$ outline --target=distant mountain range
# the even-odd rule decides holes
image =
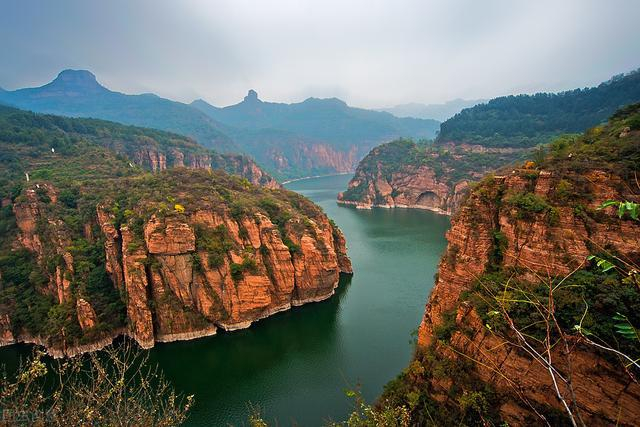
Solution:
[[[434,119],[442,122],[452,117],[464,109],[486,102],[486,100],[472,100],[457,99],[441,104],[433,104],[411,103],[397,105],[393,107],[382,108],[378,110],[388,112],[398,117],[408,117],[426,119]]]
[[[194,138],[204,146],[223,152],[241,151],[230,138],[221,131],[222,125],[209,117],[185,104],[158,97],[152,94],[130,95],[112,91],[102,86],[91,72],[83,70],[64,70],[52,82],[40,87],[0,92],[0,102],[27,110],[44,113],[75,117],[88,117],[109,120],[126,124],[153,128],[174,132]]]
[[[215,120],[229,126],[227,131],[234,141],[268,169],[281,176],[296,176],[349,171],[374,145],[402,136],[410,136],[416,138],[433,138],[439,127],[438,121],[407,118],[398,118],[388,113],[350,107],[344,102],[336,98],[325,99],[309,98],[302,102],[289,104],[266,102],[259,99],[256,91],[250,90],[244,100],[238,104],[222,108],[215,107],[202,100],[197,100],[190,104]]]
[[[399,137],[434,138],[439,127],[438,121],[407,118],[398,118],[388,113],[350,107],[341,100],[310,98],[302,102],[290,104],[262,102],[253,90],[238,104],[222,108],[214,107],[201,100],[195,101],[190,105],[165,99],[152,94],[129,95],[109,90],[100,84],[91,72],[83,70],[64,70],[52,82],[40,87],[0,92],[0,103],[32,111],[75,117],[90,117],[170,131],[194,138],[203,146],[222,152],[238,152],[251,155],[263,166],[277,177],[283,179],[353,170],[358,161],[374,146]]]

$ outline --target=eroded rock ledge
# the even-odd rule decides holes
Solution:
[[[338,198],[338,204],[354,206],[358,209],[370,209],[374,207],[387,208],[406,208],[427,210],[446,215],[452,215],[458,207],[468,191],[469,183],[465,180],[451,186],[448,182],[437,178],[433,169],[427,166],[414,167],[406,166],[399,170],[388,175],[383,174],[380,165],[375,172],[359,168],[354,177],[349,183],[349,189],[361,188],[362,194],[355,200],[345,199],[345,193],[339,193]]]

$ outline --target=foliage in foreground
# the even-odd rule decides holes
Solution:
[[[147,355],[127,341],[121,346],[111,346],[104,350],[70,359],[49,363],[42,352],[37,351],[10,377],[5,373],[0,380],[0,409],[2,413],[0,426],[27,425],[70,426],[102,425],[119,426],[175,426],[184,422],[194,401],[193,396],[181,396],[176,394],[157,367],[150,365]]]

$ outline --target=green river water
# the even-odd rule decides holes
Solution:
[[[160,344],[150,351],[151,360],[158,363],[177,391],[197,396],[187,426],[221,425],[245,425],[250,405],[260,408],[266,420],[275,425],[319,426],[330,420],[342,420],[350,411],[352,403],[343,391],[360,384],[364,397],[371,401],[380,394],[385,383],[394,378],[409,362],[413,348],[411,333],[419,323],[440,256],[445,247],[444,233],[449,226],[449,219],[431,212],[399,209],[377,209],[365,211],[339,206],[335,202],[337,193],[345,189],[350,176],[340,175],[292,182],[286,187],[308,197],[322,207],[344,232],[354,271],[353,277],[343,277],[335,296],[326,301],[292,309],[253,324],[250,328],[191,341]],[[0,349],[0,361],[12,366],[18,356],[30,353],[27,346],[18,345]]]

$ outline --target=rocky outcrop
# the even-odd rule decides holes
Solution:
[[[524,279],[530,279],[538,275],[545,277],[562,277],[581,265],[594,247],[599,248],[607,247],[618,253],[637,255],[640,247],[640,225],[630,221],[612,221],[600,222],[587,218],[572,206],[558,207],[554,213],[557,217],[550,221],[548,212],[536,214],[535,220],[517,218],[517,213],[505,201],[509,194],[517,194],[529,188],[533,188],[534,193],[541,196],[551,196],[559,183],[560,177],[552,177],[549,172],[535,172],[535,182],[531,181],[531,171],[522,170],[509,176],[493,176],[483,183],[482,190],[474,192],[452,222],[452,227],[447,233],[448,246],[446,254],[439,266],[438,277],[430,298],[420,330],[420,343],[427,346],[433,336],[433,328],[441,322],[441,314],[454,308],[462,291],[468,288],[486,270],[491,252],[494,248],[495,233],[499,231],[505,237],[502,267],[511,269],[519,268]],[[620,178],[601,171],[592,171],[585,177],[590,187],[584,192],[593,195],[586,208],[595,209],[608,199],[632,200],[635,196],[627,190],[621,193],[622,183]]]
[[[456,311],[455,323],[456,329],[447,345],[435,342],[435,351],[452,360],[472,360],[483,368],[475,370],[478,379],[494,386],[496,390],[504,396],[498,409],[502,418],[512,426],[532,425],[533,416],[531,408],[526,402],[543,408],[547,405],[561,411],[561,405],[555,397],[554,385],[546,367],[515,348],[505,345],[504,341],[487,329],[476,311],[470,306],[463,304]],[[590,425],[634,425],[640,414],[640,386],[627,375],[614,367],[609,361],[583,346],[577,340],[572,342],[572,351],[569,366],[566,355],[559,346],[553,351],[551,357],[560,372],[572,372],[572,388],[577,391],[577,399],[583,421]],[[442,380],[431,380],[436,400],[446,401],[450,384]],[[569,395],[567,388],[560,384],[563,394]],[[542,408],[543,415],[550,411]]]
[[[214,334],[217,326],[229,330],[245,328],[255,321],[292,306],[325,299],[332,295],[342,272],[352,272],[341,233],[324,218],[320,224],[313,223],[310,230],[297,234],[292,228],[286,233],[291,241],[299,247],[293,254],[284,243],[280,232],[267,216],[258,213],[239,222],[226,213],[222,215],[210,210],[198,210],[187,218],[151,218],[144,227],[144,242],[131,250],[132,236],[126,228],[121,228],[124,274],[128,297],[128,314],[132,327],[132,335],[144,346],[152,346],[154,339],[164,341]],[[198,248],[194,231],[196,227],[204,234],[214,231],[224,234],[227,246],[235,248],[215,263],[206,249]]]
[[[487,172],[511,162],[523,154],[524,150],[513,148],[489,148],[478,145],[443,143],[436,145],[423,144],[401,139],[374,148],[359,164],[347,190],[339,194],[337,203],[354,206],[360,209],[369,209],[373,207],[425,209],[443,214],[450,215],[457,211],[469,190],[470,183],[479,179]]]
[[[126,226],[120,229],[122,244],[122,261],[123,267],[125,288],[127,297],[126,303],[127,309],[127,317],[129,321],[129,329],[132,336],[140,345],[143,348],[149,348],[153,346],[154,341],[152,315],[147,294],[149,286],[146,267],[148,260],[146,250]]]
[[[80,327],[84,330],[89,330],[94,327],[95,327],[98,322],[97,316],[93,308],[89,302],[82,298],[78,298],[76,302],[78,320]]]
[[[147,250],[151,254],[172,254],[172,255],[191,252],[195,251],[195,235],[193,230],[189,225],[172,218],[163,221],[154,216],[146,225],[144,230],[144,234]]]
[[[211,168],[223,170],[229,173],[243,177],[253,184],[262,186],[266,188],[273,189],[281,188],[280,184],[260,167],[250,158],[244,155],[224,154],[212,156],[211,162]],[[199,161],[190,161],[191,168],[202,168]],[[209,169],[205,165],[204,169]]]
[[[37,232],[37,221],[40,215],[38,199],[36,192],[36,188],[29,188],[25,193],[24,199],[15,204],[13,209],[17,225],[20,230],[18,237],[20,245],[35,253],[42,253],[42,244],[39,236]]]
[[[560,203],[552,206],[566,182],[563,175],[546,171],[514,170],[511,175],[486,178],[473,192],[452,220],[452,228],[447,232],[448,248],[440,263],[436,283],[432,291],[419,329],[418,344],[452,360],[470,360],[475,362],[480,380],[492,385],[503,397],[500,416],[511,425],[526,425],[532,415],[530,403],[539,407],[552,407],[562,411],[561,402],[557,399],[547,368],[514,346],[507,345],[504,340],[487,328],[474,307],[465,300],[465,292],[470,291],[491,263],[499,262],[500,268],[510,272],[511,279],[534,283],[542,278],[561,278],[584,265],[586,257],[596,248],[605,248],[612,253],[624,254],[626,260],[640,259],[640,224],[636,221],[618,219],[616,213],[595,210],[606,200],[634,200],[634,195],[620,177],[610,172],[592,170],[573,180],[584,184],[571,206]],[[561,373],[570,370],[572,384],[577,393],[577,404],[587,425],[635,424],[640,414],[640,387],[624,370],[614,367],[610,361],[576,338],[570,337],[572,350],[569,357],[562,346],[555,347],[552,357]],[[514,194],[533,194],[549,203],[549,207],[524,216],[509,200]],[[437,332],[453,311],[455,316],[451,338],[447,344],[437,339]],[[435,400],[446,401],[449,387],[446,381],[433,379],[432,383]],[[500,260],[496,260],[496,236],[500,236]],[[583,210],[575,209],[575,205],[583,205]],[[584,215],[585,210],[592,212],[592,216]]]
[[[16,342],[12,331],[10,318],[8,314],[0,314],[0,346],[8,345],[12,344]]]
[[[373,207],[394,208],[411,208],[428,210],[449,215],[455,211],[466,194],[469,186],[467,181],[459,182],[452,187],[447,181],[437,177],[434,171],[431,167],[424,165],[418,166],[408,165],[386,176],[379,164],[375,171],[359,168],[349,184],[349,189],[360,189],[361,195],[355,200],[351,200],[341,192],[338,197],[338,203],[355,206],[360,209],[369,209]]]
[[[83,335],[82,342],[51,341],[45,336],[33,336],[21,330],[16,338],[11,322],[11,312],[0,316],[0,343],[7,344],[17,341],[42,343],[54,356],[71,355],[106,344],[117,335],[124,332],[145,348],[151,348],[154,343],[189,339],[215,334],[218,328],[229,330],[245,328],[258,320],[297,305],[323,300],[333,295],[341,273],[352,273],[342,233],[319,210],[306,200],[305,215],[283,205],[291,195],[284,195],[279,209],[288,209],[287,220],[274,223],[268,213],[255,208],[242,214],[234,213],[216,195],[209,199],[198,199],[198,207],[188,211],[167,210],[163,201],[149,217],[149,204],[142,203],[126,213],[124,222],[111,202],[99,203],[91,223],[81,229],[90,229],[93,240],[101,243],[104,250],[104,269],[126,308],[126,329],[105,331],[100,312],[79,285],[74,267],[76,262],[67,250],[71,243],[59,237],[56,230],[63,230],[65,225],[54,218],[53,201],[38,199],[35,191],[26,190],[26,200],[13,205],[20,232],[16,247],[27,248],[42,265],[58,262],[51,272],[52,283],[59,285],[38,291],[54,295],[59,304],[71,303]],[[44,220],[49,224],[44,230],[36,226]],[[240,189],[249,184],[240,182]]]
[[[352,146],[343,150],[338,149],[326,143],[306,141],[302,142],[290,141],[282,146],[275,144],[264,152],[264,146],[260,148],[263,152],[257,153],[262,163],[270,166],[271,170],[283,176],[291,177],[290,170],[302,170],[311,175],[344,173],[353,171],[362,155],[356,146]]]
[[[245,178],[254,185],[260,185],[269,188],[280,188],[278,182],[264,171],[252,160],[247,156],[236,154],[220,154],[206,150],[201,147],[180,148],[182,141],[176,141],[176,147],[160,148],[154,140],[140,137],[138,142],[143,146],[133,147],[126,145],[115,147],[117,151],[130,157],[133,164],[154,172],[164,171],[168,168],[185,167],[192,169],[219,169]]]
[[[71,245],[67,234],[65,225],[62,221],[49,219],[43,224],[44,217],[40,207],[43,202],[52,203],[57,203],[57,190],[49,184],[37,184],[31,188],[28,188],[21,199],[14,204],[12,209],[16,219],[16,224],[19,231],[17,237],[20,246],[25,248],[37,255],[38,259],[42,261],[45,254],[54,254],[60,258],[62,262],[57,265],[54,272],[49,276],[49,290],[60,304],[72,300],[70,278],[73,274],[73,258],[67,249]],[[42,242],[45,237],[47,241],[46,246]]]

